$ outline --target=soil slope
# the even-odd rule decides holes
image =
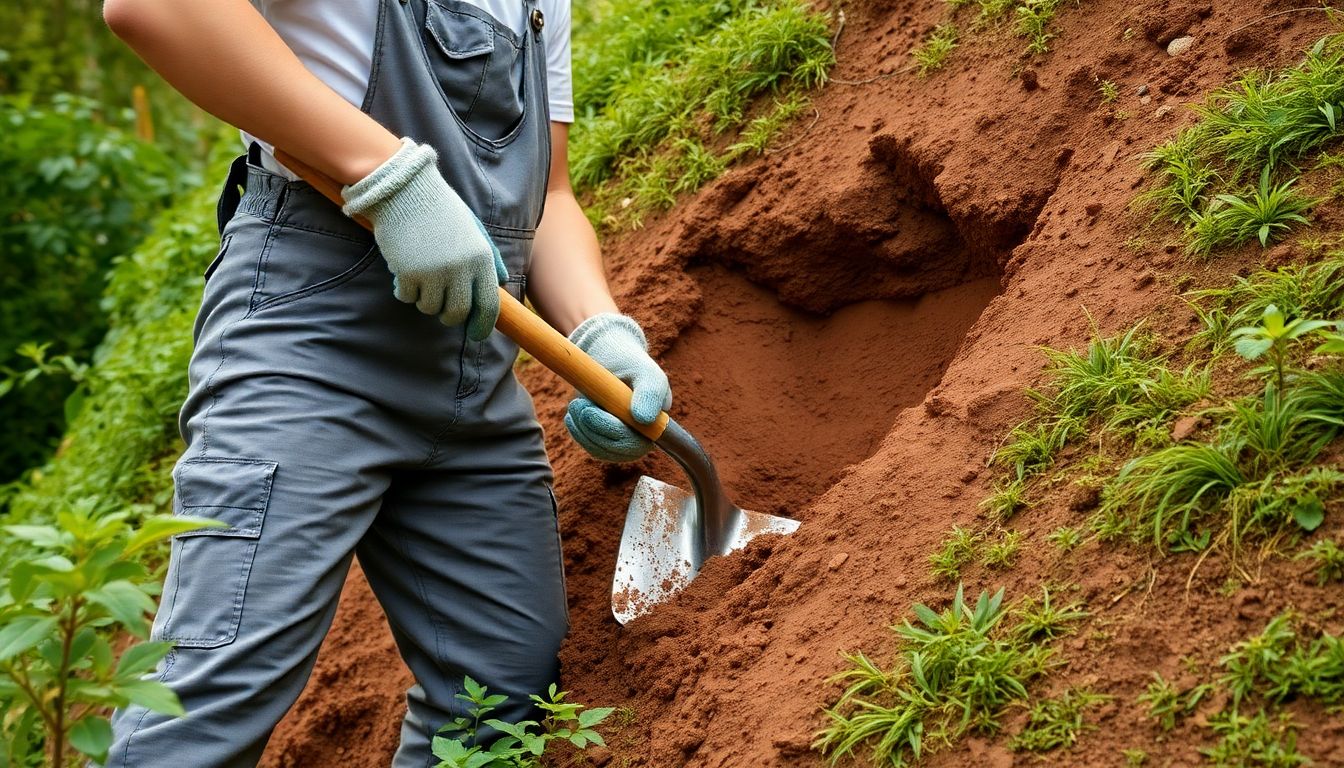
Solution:
[[[1319,11],[1260,18],[1301,3],[1239,0],[1094,0],[1064,7],[1051,53],[1025,61],[1022,41],[1000,30],[966,35],[944,70],[922,79],[909,71],[907,53],[947,12],[944,0],[888,0],[845,6],[832,82],[774,152],[728,174],[641,230],[609,239],[605,247],[617,299],[646,329],[675,386],[674,416],[703,441],[740,504],[803,521],[794,536],[760,540],[741,555],[716,560],[672,603],[622,629],[609,616],[610,580],[626,502],[640,473],[680,482],[675,466],[655,457],[630,467],[600,466],[567,440],[560,420],[570,389],[536,365],[522,371],[548,432],[562,514],[573,631],[562,653],[564,687],[580,702],[631,707],[635,716],[613,738],[611,765],[725,767],[822,765],[808,747],[843,649],[866,649],[884,660],[891,646],[888,627],[916,601],[942,605],[951,591],[928,576],[927,557],[953,524],[973,524],[993,474],[984,465],[1007,428],[1030,412],[1022,390],[1038,381],[1041,345],[1076,347],[1088,338],[1087,310],[1106,334],[1155,313],[1155,329],[1175,333],[1193,321],[1172,286],[1181,274],[1210,285],[1260,255],[1194,266],[1126,206],[1145,179],[1137,157],[1194,118],[1186,107],[1244,67],[1288,65],[1329,28]],[[1267,564],[1261,580],[1230,600],[1218,596],[1219,564],[1206,564],[1188,593],[1189,558],[1147,562],[1147,553],[1088,545],[1062,560],[1043,538],[1053,527],[1086,514],[1048,503],[1027,513],[1023,562],[1007,573],[967,571],[968,591],[1005,584],[1013,597],[1046,580],[1077,583],[1093,614],[1083,632],[1060,646],[1067,664],[1046,685],[1085,684],[1116,697],[1065,764],[1118,766],[1122,747],[1144,747],[1160,766],[1197,764],[1195,729],[1162,744],[1132,702],[1154,668],[1178,677],[1182,655],[1210,661],[1287,606],[1339,603],[1286,564]],[[409,684],[375,602],[356,571],[307,693],[273,738],[266,766],[385,766],[395,746],[404,689]],[[1344,727],[1319,713],[1304,710],[1302,750],[1328,764],[1344,764]],[[1032,764],[1000,746],[974,739],[932,759],[936,765]],[[1097,93],[1098,77],[1121,85],[1120,101],[1104,107]],[[1196,38],[1188,53],[1169,57],[1165,44],[1183,34]]]

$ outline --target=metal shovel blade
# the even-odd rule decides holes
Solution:
[[[799,528],[799,521],[743,510],[730,503],[719,526],[721,537],[707,552],[704,535],[705,515],[698,506],[695,494],[644,475],[639,479],[630,502],[617,560],[612,593],[612,610],[617,622],[624,624],[651,609],[685,587],[697,575],[706,557],[743,548],[753,537],[767,533],[788,534]]]

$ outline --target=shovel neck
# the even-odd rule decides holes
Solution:
[[[722,486],[714,462],[695,438],[674,420],[669,420],[666,428],[655,444],[677,462],[685,471],[690,479],[695,497],[700,531],[699,543],[703,548],[699,560],[715,555],[725,554],[730,551],[732,535],[736,527],[741,511],[728,497]]]

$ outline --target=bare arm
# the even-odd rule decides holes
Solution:
[[[357,182],[399,149],[398,138],[313,76],[247,0],[106,0],[103,11],[108,26],[177,90],[206,111],[286,151],[345,185]]]
[[[567,145],[569,124],[552,122],[552,159],[544,213],[536,237],[533,260],[529,276],[529,296],[538,313],[553,326],[567,335],[585,319],[598,313],[618,311],[607,284],[597,237],[576,199],[569,180]]]

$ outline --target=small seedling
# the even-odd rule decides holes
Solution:
[[[933,575],[954,581],[959,578],[962,567],[973,561],[980,538],[979,534],[960,526],[954,526],[949,538],[944,541],[939,550],[928,557]]]
[[[1026,479],[1019,472],[1019,476],[1009,481],[997,483],[990,495],[979,504],[991,521],[1000,523],[1005,522],[1020,510],[1027,506],[1027,486]]]
[[[1255,361],[1268,352],[1271,359],[1271,370],[1275,375],[1275,381],[1280,392],[1284,387],[1284,368],[1289,345],[1307,334],[1331,326],[1328,321],[1297,318],[1288,321],[1276,305],[1270,304],[1265,308],[1259,325],[1236,328],[1230,334],[1235,341],[1234,348],[1244,359]]]
[[[1146,763],[1148,756],[1144,750],[1135,748],[1122,749],[1121,753],[1125,760],[1125,765],[1129,768],[1138,768]]]
[[[984,547],[981,554],[981,563],[990,568],[1004,569],[1012,567],[1020,550],[1022,535],[1021,531],[1005,531],[998,541],[989,544]]]
[[[1201,701],[1213,691],[1213,686],[1207,683],[1198,685],[1188,690],[1183,691],[1154,671],[1146,692],[1139,695],[1137,702],[1147,707],[1147,716],[1156,721],[1163,731],[1171,731],[1179,721],[1195,711]]]
[[[948,57],[957,46],[959,33],[955,25],[949,23],[940,25],[934,29],[921,45],[912,51],[911,55],[915,59],[917,72],[922,76],[926,76],[943,67]]]
[[[1014,611],[1014,617],[1018,620],[1015,630],[1024,640],[1031,641],[1050,640],[1062,635],[1074,632],[1074,624],[1089,616],[1080,602],[1071,603],[1061,608],[1051,603],[1050,589],[1043,587],[1040,601],[1027,597]]]
[[[1047,535],[1047,539],[1062,552],[1070,552],[1082,543],[1082,533],[1077,527],[1067,526],[1061,526]]]
[[[1262,709],[1253,716],[1242,714],[1233,708],[1210,718],[1209,726],[1220,739],[1214,747],[1199,750],[1215,766],[1222,768],[1242,768],[1246,766],[1258,766],[1264,768],[1292,768],[1312,763],[1307,757],[1299,753],[1296,748],[1297,736],[1290,717],[1286,714],[1280,716],[1277,723],[1273,723]]]
[[[1103,103],[1108,104],[1116,102],[1119,96],[1119,88],[1113,81],[1102,79],[1098,79],[1098,91]]]
[[[1096,728],[1084,723],[1084,712],[1087,708],[1109,700],[1111,697],[1076,688],[1067,691],[1058,698],[1041,700],[1033,703],[1029,711],[1027,723],[1023,730],[1009,741],[1009,748],[1015,751],[1045,752],[1060,747],[1072,746],[1083,731]]]
[[[1344,581],[1344,552],[1335,541],[1328,539],[1322,539],[1294,558],[1298,560],[1308,560],[1314,563],[1318,586],[1324,586],[1332,582]]]

